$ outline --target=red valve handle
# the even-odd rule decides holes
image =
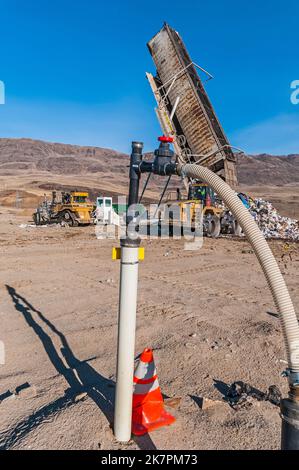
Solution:
[[[159,138],[158,136],[158,141],[162,142],[166,142],[171,143],[174,141],[173,137],[164,136],[160,136]]]

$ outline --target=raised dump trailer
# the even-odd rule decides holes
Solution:
[[[236,159],[217,117],[198,74],[197,69],[207,72],[197,65],[193,63],[187,51],[179,34],[165,23],[163,27],[148,43],[148,47],[154,61],[158,74],[154,77],[148,72],[147,76],[158,105],[156,112],[165,135],[174,137],[174,148],[180,160],[187,163],[197,161],[206,166],[224,179],[234,189],[237,185]]]

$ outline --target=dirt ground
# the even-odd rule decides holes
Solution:
[[[161,388],[165,397],[178,398],[178,406],[166,409],[176,416],[176,423],[134,440],[124,446],[115,442],[111,428],[114,396],[117,328],[119,261],[111,261],[111,248],[119,243],[112,240],[97,240],[94,228],[36,227],[21,228],[20,224],[28,222],[28,218],[1,208],[0,221],[1,290],[0,337],[5,347],[5,364],[0,366],[0,447],[7,449],[278,449],[280,445],[280,420],[278,407],[268,401],[259,401],[251,396],[237,411],[224,400],[229,385],[235,381],[243,381],[264,393],[273,383],[286,395],[287,381],[280,375],[285,367],[285,354],[279,320],[273,315],[275,308],[263,275],[255,257],[246,241],[223,238],[215,240],[205,238],[203,246],[199,251],[184,251],[182,241],[153,240],[145,242],[145,259],[140,265],[136,349],[136,355],[146,347],[153,348]],[[281,266],[297,311],[299,307],[299,246],[292,243],[292,261],[281,262],[282,242],[273,240],[271,246]],[[203,410],[198,406],[202,397],[224,402]]]

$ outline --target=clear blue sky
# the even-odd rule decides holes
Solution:
[[[153,108],[155,104],[144,71],[154,72],[154,65],[145,43],[161,28],[164,20],[179,31],[193,60],[211,72],[216,78],[207,83],[206,88],[222,124],[232,144],[243,147],[247,152],[299,153],[299,105],[292,105],[290,99],[290,82],[299,79],[298,0],[246,1],[194,1],[189,0],[155,1],[116,0],[110,1],[76,0],[0,0],[1,36],[0,80],[6,83],[6,104],[0,106],[0,137],[28,137],[60,142],[108,147],[128,152],[131,140],[144,140],[147,149],[153,148],[160,131]]]

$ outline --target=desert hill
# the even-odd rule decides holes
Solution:
[[[115,195],[127,193],[129,156],[111,149],[87,146],[80,146],[58,143],[52,143],[24,138],[20,139],[0,138],[0,203],[5,206],[20,207],[34,207],[44,193],[48,193],[53,189],[61,190],[74,189],[89,190],[92,199],[99,193]],[[238,160],[238,172],[240,187],[254,195],[266,196],[275,202],[279,208],[285,204],[285,215],[298,216],[299,186],[299,154],[279,156],[262,154],[260,155],[239,155]],[[164,183],[164,179],[154,177],[149,188],[146,193],[146,199],[157,200],[158,195]],[[172,183],[173,189],[177,184],[177,180]]]
[[[106,172],[113,161],[113,173],[125,174],[129,156],[111,149],[56,143],[50,143],[42,141],[29,139],[12,139],[0,138],[0,175],[10,175],[28,170],[32,173],[44,171],[56,174],[81,174]],[[299,182],[299,155],[290,155],[276,156],[265,154],[258,155],[239,155],[238,160],[238,171],[240,183],[248,185],[265,184],[281,185]]]

